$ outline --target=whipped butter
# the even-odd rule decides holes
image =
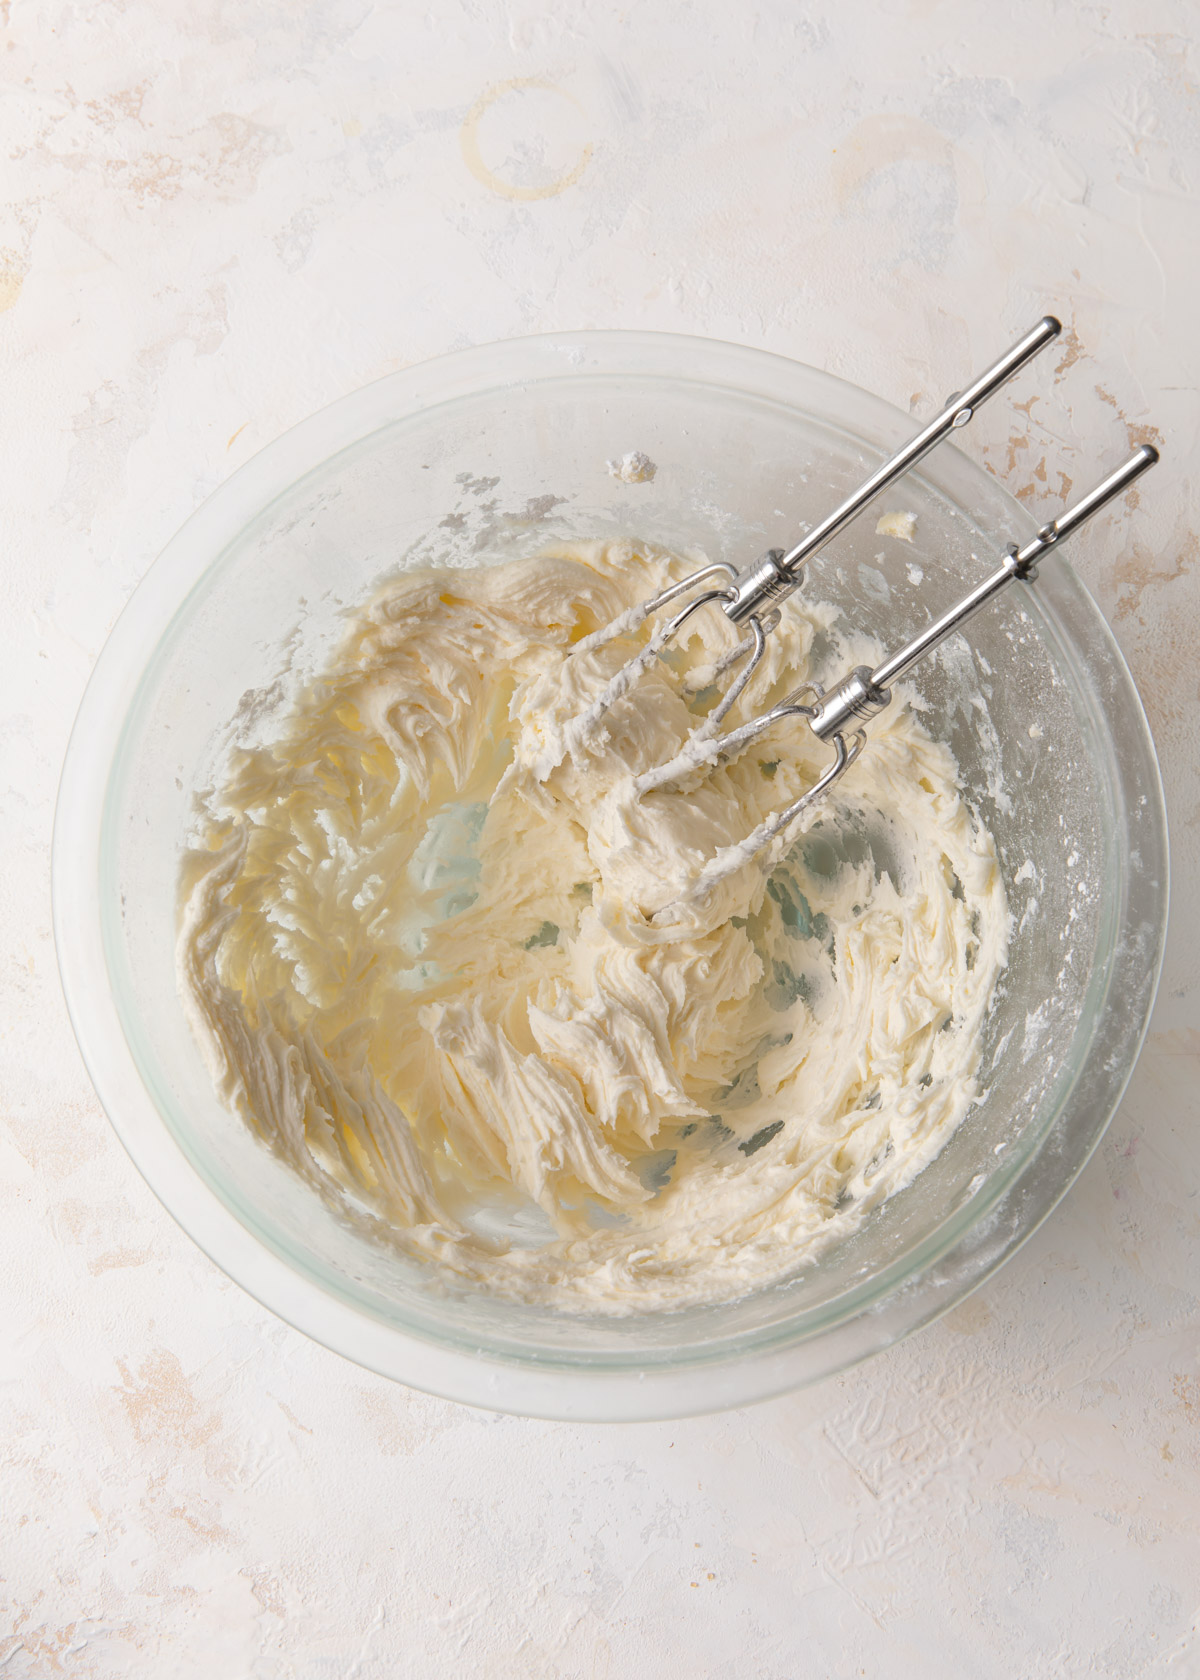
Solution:
[[[1007,910],[992,842],[958,792],[955,760],[900,703],[871,726],[869,748],[829,799],[769,850],[725,873],[710,866],[815,780],[829,755],[799,718],[779,726],[733,762],[684,768],[680,780],[639,795],[635,778],[677,757],[716,692],[705,683],[738,634],[716,609],[694,614],[681,640],[598,717],[594,702],[640,642],[635,631],[606,643],[592,634],[697,563],[632,543],[584,543],[488,568],[397,575],[352,618],[335,656],[272,741],[233,758],[183,865],[178,965],[181,993],[221,1099],[312,1183],[373,1212],[386,1239],[488,1291],[569,1309],[620,1313],[728,1299],[782,1277],[849,1232],[935,1155],[975,1101],[981,1027],[1006,953]],[[797,595],[787,602],[761,668],[726,728],[779,700],[808,674],[816,639],[843,664],[875,651],[841,634],[834,611]]]

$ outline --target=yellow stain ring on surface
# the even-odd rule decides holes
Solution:
[[[460,131],[460,142],[464,161],[475,178],[499,196],[515,201],[528,202],[546,199],[558,195],[580,179],[594,154],[592,142],[586,143],[572,168],[554,181],[539,187],[521,187],[508,182],[488,168],[483,160],[479,144],[479,125],[486,111],[505,93],[525,88],[535,88],[558,94],[586,115],[580,102],[548,79],[537,77],[525,77],[508,80],[485,89],[470,109]]]

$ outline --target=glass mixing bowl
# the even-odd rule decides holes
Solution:
[[[448,356],[383,379],[306,421],[239,470],[183,527],[134,594],[97,663],[69,746],[55,822],[55,930],[68,1007],[95,1086],[131,1156],[172,1214],[222,1269],[292,1325],[375,1371],[446,1397],[523,1414],[603,1420],[679,1416],[757,1400],[844,1368],[945,1311],[1006,1258],[1060,1198],[1099,1140],[1131,1072],[1151,1009],[1166,923],[1166,827],[1154,749],[1133,683],[1099,611],[1062,556],[1049,558],[1035,587],[1015,586],[916,674],[930,730],[951,742],[968,794],[996,839],[1015,923],[1010,956],[987,1034],[980,1101],[934,1161],[843,1244],[783,1283],[730,1303],[620,1319],[574,1317],[472,1294],[382,1245],[327,1206],[219,1105],[180,1006],[174,971],[177,871],[195,804],[231,739],[269,732],[297,684],[324,662],[344,610],[398,565],[467,565],[534,552],[557,537],[633,535],[744,562],[807,527],[914,430],[910,418],[837,379],[781,358],[723,343],[660,334],[580,333],[516,340]],[[990,567],[1005,543],[1032,534],[1030,516],[985,473],[945,444],[879,506],[917,514],[914,545],[879,538],[871,509],[812,566],[808,588],[892,648]],[[653,482],[625,485],[606,471],[606,459],[642,449],[658,464]]]

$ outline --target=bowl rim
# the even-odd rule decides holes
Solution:
[[[1051,1211],[1089,1159],[1122,1097],[1147,1031],[1163,958],[1169,897],[1166,817],[1161,778],[1145,713],[1127,665],[1096,603],[1069,567],[1056,570],[1051,583],[1085,603],[1118,707],[1126,773],[1135,770],[1146,841],[1157,844],[1158,856],[1142,878],[1155,942],[1107,978],[1094,1033],[1117,1021],[1129,1058],[1092,1058],[1068,1095],[1080,1098],[1049,1155],[1045,1136],[982,1217],[855,1315],[803,1340],[740,1355],[730,1364],[715,1358],[670,1366],[615,1370],[534,1362],[439,1344],[376,1318],[298,1272],[243,1224],[194,1167],[160,1113],[129,1046],[107,975],[100,888],[100,842],[109,782],[131,704],[164,633],[232,539],[302,477],[389,424],[450,401],[547,379],[634,373],[769,395],[793,381],[851,402],[872,433],[851,432],[868,449],[912,433],[912,420],[891,404],[834,375],[763,349],[684,334],[591,330],[512,338],[449,353],[389,374],[320,409],[259,451],[204,500],[152,564],[117,619],[86,686],[65,755],[54,821],[52,879],[55,944],[68,1013],[93,1084],[119,1138],[158,1199],[212,1261],[260,1303],[315,1340],[378,1373],[443,1397],[523,1415],[590,1421],[645,1420],[697,1414],[760,1400],[849,1367],[950,1309],[1010,1256]],[[1003,507],[1015,534],[1036,528],[1027,511],[983,470],[948,443],[940,448]]]

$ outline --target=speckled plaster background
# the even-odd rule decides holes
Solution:
[[[0,254],[3,859],[0,883],[0,1306],[0,1675],[293,1680],[591,1680],[1200,1676],[1200,1147],[1197,446],[1200,69],[1195,1],[661,1],[631,8],[568,0],[317,0],[307,5],[236,0],[4,0]],[[963,444],[1040,510],[1132,439],[1162,438],[1165,464],[1073,557],[1108,614],[1144,693],[1164,763],[1176,858],[1173,933],[1153,1034],[1118,1119],[1066,1203],[1007,1269],[941,1323],[865,1367],[799,1396],[709,1421],[617,1428],[546,1425],[470,1412],[376,1380],[283,1327],[222,1277],[162,1212],[112,1137],[76,1054],[59,993],[50,931],[49,838],[58,764],[86,677],[112,621],[160,547],[211,488],[290,423],[375,376],[454,347],[528,331],[583,326],[681,329],[761,345],[826,367],[925,412],[1048,307],[1070,325],[1063,347],[981,415]]]

